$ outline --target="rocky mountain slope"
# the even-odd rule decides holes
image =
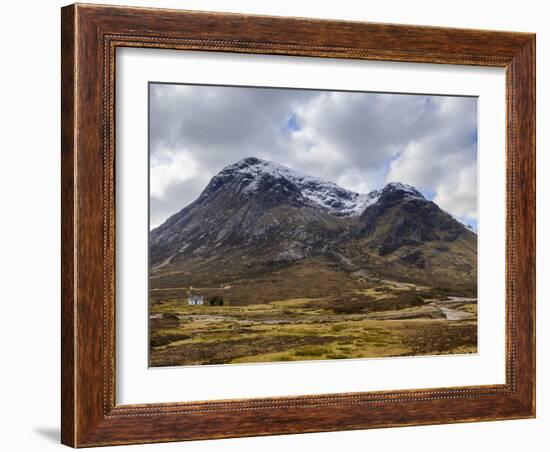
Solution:
[[[437,280],[444,284],[476,286],[477,236],[413,187],[394,182],[364,195],[346,190],[331,182],[305,175],[278,164],[250,157],[225,168],[213,178],[197,199],[150,233],[150,258],[152,287],[180,287],[192,285],[225,284],[238,280],[261,278],[274,272],[307,266],[319,268],[348,277],[390,277],[418,281]]]

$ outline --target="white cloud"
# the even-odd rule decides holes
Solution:
[[[198,172],[199,166],[194,160],[190,153],[182,150],[174,150],[166,160],[151,166],[150,171],[150,195],[152,198],[165,199],[168,189],[174,185],[184,182],[197,176]]]
[[[462,169],[454,175],[441,183],[438,187],[437,193],[434,200],[440,207],[452,213],[460,219],[477,221],[477,167],[475,163],[467,167]]]
[[[475,100],[467,98],[440,97],[434,104],[434,124],[436,125],[431,132],[412,141],[392,160],[386,178],[386,182],[397,181],[407,183],[434,194],[434,202],[463,221],[477,220],[477,154],[476,131],[477,113]]]

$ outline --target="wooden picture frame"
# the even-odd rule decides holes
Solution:
[[[359,429],[396,426],[527,418],[535,417],[535,34],[259,16],[76,4],[62,8],[62,381],[62,443],[77,447]],[[358,59],[503,67],[506,71],[506,383],[501,385],[318,395],[308,396],[134,405],[115,404],[115,123],[115,51],[119,46]]]

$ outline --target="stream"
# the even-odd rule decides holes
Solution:
[[[438,300],[433,302],[432,305],[436,307],[445,315],[447,320],[458,321],[473,318],[475,314],[468,312],[455,309],[454,310],[454,306],[459,306],[465,303],[470,303],[476,301],[476,298],[456,297],[450,297],[450,300]]]

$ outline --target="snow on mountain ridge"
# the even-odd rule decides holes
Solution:
[[[345,189],[330,181],[308,175],[280,164],[253,157],[247,157],[224,168],[213,180],[214,186],[226,177],[238,174],[242,176],[247,183],[243,188],[243,192],[249,194],[254,192],[259,186],[263,178],[267,176],[276,179],[285,179],[291,182],[299,189],[301,194],[306,201],[334,215],[341,216],[360,216],[366,208],[376,203],[380,196],[385,192],[398,190],[405,192],[407,197],[418,197],[423,198],[422,194],[412,186],[396,182],[387,184],[382,190],[373,190],[368,193],[359,193]]]
[[[414,197],[422,199],[425,199],[421,192],[417,190],[413,185],[406,184],[399,182],[391,182],[386,184],[386,185],[380,192],[380,194],[390,191],[399,191],[404,192],[407,197]]]
[[[375,190],[367,194],[361,194],[343,188],[332,182],[305,174],[280,164],[252,157],[248,157],[226,167],[219,174],[220,178],[232,174],[239,174],[244,176],[249,182],[242,191],[246,193],[253,193],[266,175],[275,179],[286,179],[299,188],[301,194],[306,201],[332,214],[339,216],[358,216],[370,205],[376,202],[379,192]]]

